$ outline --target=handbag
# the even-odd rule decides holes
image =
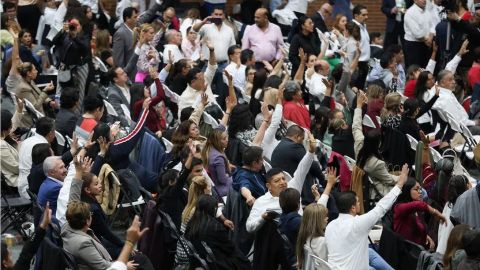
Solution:
[[[58,71],[57,78],[60,83],[69,83],[72,79],[72,77],[71,70],[67,68],[65,64],[61,63],[59,68]]]

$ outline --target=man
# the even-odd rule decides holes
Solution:
[[[205,73],[198,68],[193,68],[189,70],[186,76],[187,88],[182,92],[178,105],[179,117],[181,112],[184,108],[193,107],[195,108],[196,105],[200,104],[201,100],[201,94],[205,92],[208,96],[209,104],[217,104],[211,88],[212,81],[216,71],[218,67],[217,65],[215,48],[214,47],[213,42],[209,41],[207,43],[207,47],[209,51],[209,59]]]
[[[279,26],[269,22],[268,17],[268,11],[264,8],[260,8],[255,13],[255,25],[247,26],[242,39],[242,49],[250,49],[254,52],[257,61],[261,62],[264,61],[271,62],[282,58],[282,49],[284,45],[282,33]]]
[[[64,89],[60,98],[60,108],[57,114],[56,119],[56,130],[61,134],[68,137],[73,138],[73,133],[75,130],[79,116],[75,112],[76,108],[80,107],[79,98],[79,94],[77,89],[69,87]]]
[[[431,18],[428,11],[425,10],[426,4],[426,0],[414,0],[414,3],[407,11],[404,18],[404,25],[405,33],[404,37],[405,41],[404,45],[404,49],[406,57],[405,62],[405,66],[408,67],[413,64],[416,64],[422,67],[426,66],[430,55],[430,49],[435,34],[432,25]]]
[[[405,43],[404,42],[404,30],[403,19],[405,11],[405,7],[406,5],[405,0],[395,1],[397,0],[383,0],[382,3],[381,9],[387,19],[386,23],[385,42],[385,49],[392,44],[399,44],[399,39],[401,44]],[[400,5],[396,4],[399,3]]]
[[[325,233],[325,240],[328,251],[328,262],[337,268],[346,270],[361,269],[369,269],[369,259],[368,236],[371,229],[384,215],[391,207],[401,192],[402,188],[406,181],[408,176],[408,166],[404,164],[401,174],[395,187],[377,203],[376,207],[367,213],[362,215],[358,215],[361,207],[359,199],[354,192],[350,191],[340,193],[336,198],[337,207],[340,213],[338,218],[332,221],[327,225]]]
[[[456,202],[453,207],[450,217],[451,220],[455,221],[454,224],[467,224],[471,226],[471,227],[480,228],[480,186],[479,184],[475,185],[477,186],[466,191],[461,195],[457,198]]]
[[[107,100],[113,107],[117,113],[120,120],[122,126],[126,127],[130,127],[131,116],[130,111],[131,97],[130,88],[128,84],[129,81],[127,73],[120,67],[116,67],[118,68],[113,68],[108,71],[107,75],[110,80],[110,84],[107,91]]]
[[[308,4],[313,2],[313,0],[288,0],[286,5],[285,8],[294,12],[297,17],[297,18],[301,18],[301,17],[306,15],[308,6]]]
[[[17,8],[15,4],[16,3],[9,2],[5,2],[3,5],[3,11],[6,15],[7,13],[8,19],[9,21],[13,21],[17,22]]]
[[[195,24],[192,28],[207,40],[213,43],[213,47],[215,50],[215,55],[219,65],[219,71],[223,71],[223,69],[227,64],[228,58],[228,54],[227,52],[229,47],[236,44],[235,39],[234,33],[231,27],[224,23],[225,19],[225,15],[224,10],[219,8],[215,8],[211,16],[205,18],[202,22]],[[202,53],[203,57],[209,57],[209,46],[203,46]]]
[[[230,62],[225,69],[233,78],[233,83],[235,87],[242,90],[245,88],[246,80],[246,76],[245,71],[247,66],[241,63],[241,49],[239,45],[232,45],[228,50],[228,56]],[[224,76],[224,81],[228,84],[228,79]]]
[[[309,90],[310,95],[313,96],[313,100],[314,104],[320,104],[324,97],[325,93],[326,87],[322,80],[327,79],[330,73],[330,66],[328,62],[324,60],[316,60],[313,69],[314,73],[312,74],[310,78],[306,77],[306,86]]]
[[[293,175],[299,163],[302,159],[306,152],[306,151],[303,145],[305,130],[299,126],[293,125],[287,129],[285,138],[282,139],[273,152],[271,161],[272,167],[280,167],[291,175]],[[311,166],[307,167],[308,170],[305,176],[305,183],[303,186],[303,191],[299,190],[302,194],[302,200],[304,204],[308,204],[312,202],[314,198],[311,192],[311,186],[316,183],[324,184],[325,180],[319,162],[316,161],[311,163]],[[317,178],[318,182],[314,179]]]
[[[480,45],[480,2],[475,5],[475,16],[471,19],[471,23],[460,19],[462,18],[456,13],[450,13],[447,15],[451,23],[452,29],[460,32],[465,34],[470,42],[467,48],[469,51],[461,61],[460,66],[470,68],[475,60],[475,48],[478,48]]]
[[[123,12],[122,18],[124,22],[115,33],[113,37],[113,47],[112,49],[113,53],[113,57],[115,65],[122,68],[126,66],[130,58],[134,51],[134,34],[133,30],[137,23],[138,15],[138,10],[132,7],[127,7]]]
[[[368,31],[365,24],[368,19],[368,12],[366,7],[359,4],[354,7],[353,12],[354,19],[353,22],[357,24],[360,28],[361,39],[360,42],[360,49],[361,51],[358,64],[358,76],[355,85],[358,89],[364,89],[365,83],[369,68],[368,63],[370,59],[370,40]]]
[[[250,49],[243,49],[240,56],[241,64],[247,66],[254,66],[256,62],[256,58],[254,52]]]
[[[373,32],[371,33],[370,34],[370,43],[371,41],[370,48],[371,56],[369,56],[373,59],[380,59],[380,58],[384,51],[383,47],[384,43],[384,41],[381,35],[381,33],[377,32]],[[394,44],[398,44],[396,43],[391,43]]]
[[[52,143],[55,138],[55,127],[54,120],[47,117],[42,118],[38,119],[35,125],[36,130],[34,136],[28,138],[20,144],[19,155],[19,170],[18,186],[19,194],[24,198],[28,199],[30,198],[26,191],[28,187],[28,180],[27,178],[30,172],[32,165],[32,158],[31,156],[33,147],[38,144],[43,143]]]
[[[39,191],[38,195],[37,202],[40,206],[44,207],[48,201],[52,211],[52,215],[55,216],[57,207],[57,201],[59,194],[60,190],[63,186],[63,182],[67,175],[67,170],[63,162],[60,157],[56,156],[51,156],[46,158],[43,164],[43,168],[44,172],[47,177],[41,185]]]
[[[179,46],[181,45],[182,41],[182,36],[180,32],[176,30],[172,29],[166,31],[165,35],[165,39],[167,43],[164,47],[163,56],[165,57],[169,57],[171,51],[173,59],[173,63],[175,63],[180,60],[185,58],[184,53],[180,50]]]
[[[329,32],[329,31],[325,22],[327,19],[331,17],[333,11],[333,7],[328,3],[324,3],[321,7],[312,17],[315,27],[323,33]]]

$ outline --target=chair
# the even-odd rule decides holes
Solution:
[[[24,239],[27,239],[28,235],[22,226],[23,223],[29,221],[28,215],[31,211],[32,207],[32,203],[30,200],[19,197],[12,197],[4,193],[6,182],[2,173],[2,177],[1,184],[2,182],[1,207],[1,222],[2,226],[1,233],[5,233],[9,228],[13,228],[21,234]]]
[[[178,104],[180,100],[180,96],[176,93],[171,90],[170,89],[169,87],[164,84],[162,84],[165,94],[166,97],[170,98],[170,100],[174,103]]]
[[[272,167],[270,163],[265,160],[263,162],[265,169],[266,173],[267,172],[272,169]]]
[[[25,99],[24,98],[24,103],[26,107],[27,108],[33,112],[37,118],[41,118],[45,116],[44,114],[37,110],[29,100]]]
[[[333,266],[326,261],[312,254],[310,254],[309,257],[309,259],[313,260],[314,265],[314,269],[323,270],[331,270],[338,269]]]
[[[410,143],[411,148],[413,151],[417,151],[416,150],[418,144],[418,141],[409,134],[406,134],[407,137]]]
[[[166,138],[162,137],[162,140],[166,147],[166,153],[170,153],[171,152],[173,148],[173,144],[168,140]]]
[[[350,170],[351,170],[354,168],[352,167],[356,165],[356,161],[352,158],[348,156],[344,156],[346,162]]]
[[[93,64],[97,66],[98,66],[99,70],[104,73],[107,73],[108,71],[107,67],[105,65],[101,60],[101,59],[95,56],[92,59]]]
[[[209,125],[214,129],[219,125],[218,121],[212,116],[206,112],[203,112],[204,118],[203,118],[205,123]]]
[[[106,110],[108,114],[113,116],[118,117],[118,114],[111,103],[110,103],[104,99],[103,101],[106,108]]]
[[[372,119],[371,119],[369,115],[365,114],[363,119],[362,123],[364,126],[372,128],[376,128],[376,126]]]
[[[123,112],[123,113],[128,121],[129,125],[131,125],[133,121],[132,121],[129,108],[124,104],[120,104],[121,108]]]
[[[433,159],[433,160],[435,163],[439,161],[441,158],[442,160],[442,155],[436,150],[434,148],[430,147],[430,151],[432,155]]]
[[[376,119],[379,125],[380,124],[381,126],[382,120],[380,116],[376,116]]]

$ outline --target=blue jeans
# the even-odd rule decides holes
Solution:
[[[394,270],[375,250],[371,248],[369,248],[369,262],[370,270]]]

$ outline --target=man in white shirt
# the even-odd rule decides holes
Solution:
[[[323,60],[316,60],[313,68],[314,72],[310,78],[306,77],[306,85],[309,90],[309,93],[315,98],[314,103],[319,105],[319,102],[323,100],[325,93],[326,87],[322,80],[327,79],[328,81],[328,76],[330,73],[330,66],[327,61]]]
[[[30,172],[32,165],[32,150],[35,145],[42,143],[51,143],[55,138],[55,127],[54,120],[47,117],[42,118],[38,119],[35,125],[35,135],[26,139],[20,144],[19,155],[19,166],[18,189],[19,193],[21,197],[28,199],[30,198],[26,191],[28,187],[28,180],[27,178]]]
[[[354,83],[356,87],[360,89],[364,89],[366,79],[368,74],[369,66],[368,64],[370,59],[370,39],[368,31],[365,24],[368,19],[368,12],[366,7],[359,4],[354,7],[353,12],[354,19],[352,21],[358,25],[360,29],[361,38],[360,43],[360,51],[361,51],[358,64],[358,75],[357,79]]]
[[[328,251],[328,262],[336,268],[344,270],[365,270],[369,269],[369,259],[368,236],[371,229],[384,215],[392,206],[401,192],[401,190],[407,179],[408,175],[408,167],[404,164],[401,174],[395,187],[377,203],[376,207],[367,213],[362,215],[358,215],[361,206],[358,198],[354,192],[350,191],[340,193],[336,198],[337,207],[340,213],[338,218],[328,224],[325,231],[325,240]]]
[[[297,17],[298,18],[299,18],[306,15],[308,6],[308,4],[313,2],[313,0],[288,0],[286,5],[285,8],[294,12]]]
[[[225,17],[224,10],[219,8],[215,8],[211,16],[207,17],[201,22],[193,26],[192,29],[200,34],[203,39],[212,42],[215,50],[216,59],[219,65],[226,66],[228,59],[228,54],[227,52],[229,47],[236,44],[235,39],[234,33],[231,27],[224,23]],[[202,53],[203,57],[209,57],[209,48],[202,43]],[[220,67],[220,71],[224,70]]]
[[[228,53],[230,63],[229,63],[225,69],[228,73],[232,75],[233,79],[233,85],[241,90],[245,89],[246,77],[245,71],[246,69],[246,65],[241,64],[240,54],[241,56],[241,49],[239,45],[234,45],[229,48]],[[228,84],[228,80],[224,75],[224,81],[227,85]]]
[[[168,59],[170,51],[172,54],[173,60],[173,64],[180,60],[185,58],[184,53],[180,50],[179,46],[181,45],[182,41],[182,36],[180,32],[176,30],[172,29],[168,30],[167,30],[165,34],[165,38],[167,43],[168,44],[164,45],[163,58]],[[163,61],[166,62],[165,60]]]
[[[405,59],[405,67],[408,67],[413,64],[416,64],[422,67],[426,66],[429,58],[431,54],[430,51],[435,32],[435,27],[432,21],[431,13],[426,10],[426,0],[414,0],[414,3],[407,11],[404,18],[405,41],[404,45]]]

